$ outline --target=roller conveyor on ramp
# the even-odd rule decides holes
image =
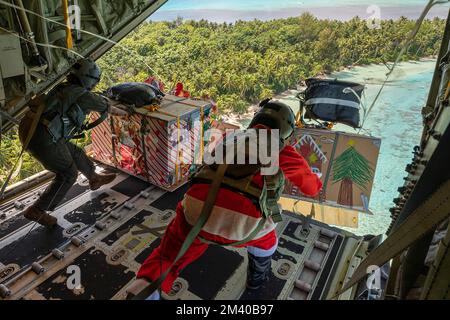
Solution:
[[[51,230],[28,221],[22,215],[23,210],[34,201],[45,185],[26,192],[0,206],[2,217],[0,221],[0,299],[64,299],[123,299],[126,286],[133,280],[140,265],[152,251],[158,246],[168,224],[174,216],[176,207],[186,191],[186,185],[171,194],[123,173],[118,173],[117,180],[95,192],[89,190],[87,181],[81,175],[54,214],[58,219],[58,226]],[[245,289],[247,262],[246,250],[211,245],[204,256],[182,271],[170,294],[163,294],[163,299],[225,299],[229,300],[280,299],[324,299],[331,296],[365,256],[367,243],[350,233],[313,221],[305,225],[301,216],[285,212],[283,222],[278,225],[279,247],[273,257],[272,272],[269,280],[260,291],[249,291]],[[74,272],[79,272],[80,286],[71,286]]]

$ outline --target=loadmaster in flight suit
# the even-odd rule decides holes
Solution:
[[[24,212],[24,216],[28,219],[50,227],[58,223],[56,218],[46,213],[55,209],[75,182],[80,171],[88,180],[91,190],[95,190],[115,180],[116,174],[101,175],[95,172],[95,166],[82,149],[69,141],[83,132],[92,128],[94,124],[85,125],[86,116],[91,112],[97,112],[101,114],[100,121],[105,119],[108,113],[124,117],[127,113],[109,105],[106,99],[91,92],[100,80],[101,71],[94,61],[84,58],[73,66],[65,82],[55,87],[49,94],[42,98],[43,110],[35,131],[25,149],[48,170],[57,175],[37,201]],[[37,112],[38,106],[32,106],[27,114],[20,123],[19,130],[20,141],[24,145]]]
[[[243,192],[236,190],[239,186],[231,187],[223,180],[212,212],[207,222],[184,256],[176,263],[160,287],[164,292],[168,293],[181,270],[201,256],[208,247],[208,243],[214,243],[220,245],[232,245],[238,247],[247,247],[248,253],[247,289],[257,290],[266,282],[271,270],[271,258],[277,249],[278,241],[275,229],[277,223],[271,218],[265,220],[264,226],[251,241],[243,243],[238,243],[247,240],[263,217],[262,208],[266,208]],[[207,196],[211,185],[204,182],[196,176],[193,180],[192,185],[178,205],[175,219],[170,223],[158,248],[154,250],[142,265],[137,274],[137,279],[126,289],[129,298],[137,295],[152,282],[159,278],[173,262],[193,225],[195,225]],[[271,203],[276,205],[284,188],[285,177],[300,189],[304,195],[313,197],[317,195],[322,187],[322,183],[317,175],[313,173],[304,158],[291,146],[286,143],[295,131],[295,117],[289,106],[277,101],[265,101],[251,123],[249,128],[264,129],[279,129],[281,141],[278,176],[276,195]],[[254,175],[249,177],[249,181],[258,188],[262,188],[265,181],[259,170]],[[155,291],[147,300],[160,299],[159,292]],[[212,175],[209,180],[213,179]]]

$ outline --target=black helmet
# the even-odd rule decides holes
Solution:
[[[294,132],[295,128],[295,116],[291,108],[287,105],[281,102],[270,99],[266,99],[259,104],[261,108],[255,115],[252,121],[249,126],[249,129],[259,124],[264,125],[272,129],[280,129],[280,138],[283,142],[290,138]]]
[[[101,75],[101,71],[97,64],[93,60],[89,59],[82,59],[73,66],[70,71],[70,74],[76,78],[84,88],[88,90],[92,90],[100,81]]]

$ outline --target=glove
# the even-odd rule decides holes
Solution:
[[[125,117],[129,115],[128,112],[125,111],[119,108],[115,107],[109,104],[108,113],[114,116]]]
[[[312,168],[312,173],[314,174],[320,179],[322,178],[322,174],[318,169],[314,168]]]
[[[114,116],[123,117],[125,117],[132,113],[130,113],[118,107],[119,106],[123,106],[119,103],[121,102],[116,101],[104,96],[101,96],[104,98],[108,105],[108,113]]]

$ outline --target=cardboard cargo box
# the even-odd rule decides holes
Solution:
[[[94,158],[103,163],[117,168],[127,173],[167,190],[174,190],[187,182],[191,173],[196,170],[197,165],[201,163],[205,144],[204,140],[205,132],[211,127],[213,107],[211,103],[204,101],[190,99],[167,95],[159,107],[148,107],[137,109],[135,114],[125,118],[111,117],[93,130],[92,135],[92,149]]]
[[[326,130],[310,129],[297,129],[291,143],[309,164],[312,170],[320,175],[323,183],[323,189],[315,199],[306,198],[292,183],[287,183],[284,194],[286,198],[316,203],[315,214],[324,214],[328,212],[334,215],[338,212],[346,214],[350,211],[369,213],[369,204],[381,143],[379,138]],[[311,206],[299,203],[303,214],[309,215]],[[292,201],[285,199],[285,203],[292,203]]]

